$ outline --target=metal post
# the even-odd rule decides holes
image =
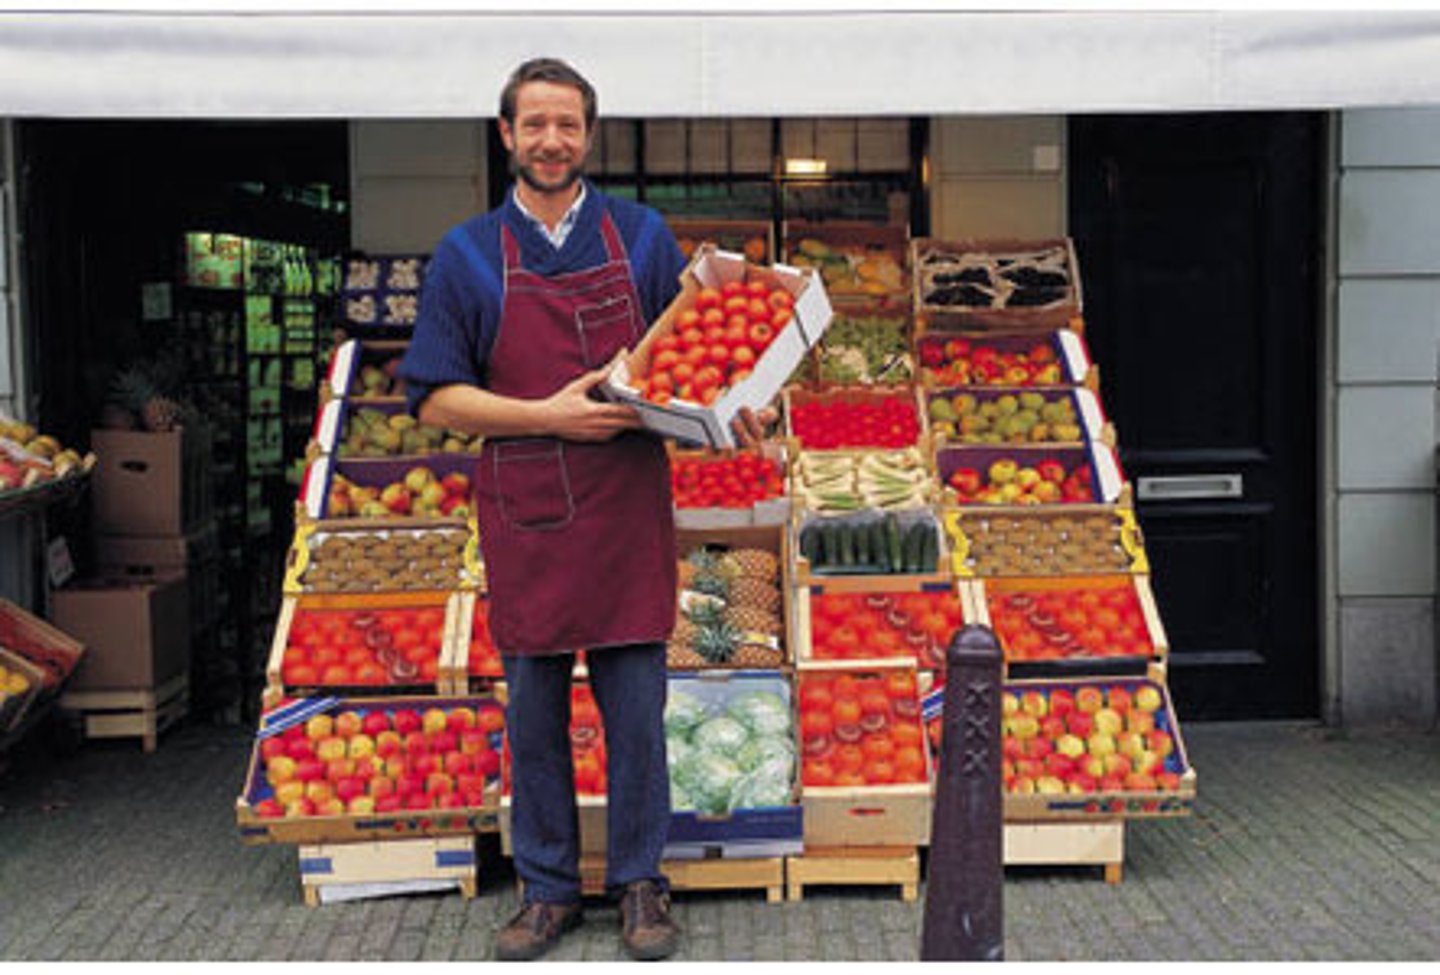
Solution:
[[[921,960],[1003,961],[1003,878],[1000,709],[1002,655],[998,642],[990,629],[969,624],[958,631],[947,649],[941,754],[935,793],[921,951]]]

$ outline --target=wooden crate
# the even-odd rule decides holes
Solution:
[[[1125,823],[1122,819],[1097,822],[1005,823],[1003,839],[1004,865],[1009,866],[1032,865],[1097,865],[1103,867],[1106,883],[1120,884],[1123,872]]]
[[[28,686],[24,692],[10,693],[0,686],[0,736],[19,728],[26,715],[45,692],[47,672],[34,664],[25,656],[0,646],[0,665],[7,673],[20,675]]]
[[[908,531],[913,524],[922,520],[932,523],[936,536],[936,567],[934,572],[869,574],[824,573],[813,570],[810,560],[801,553],[800,535],[808,525],[829,522],[867,522],[888,513],[871,510],[847,515],[825,516],[801,513],[799,508],[790,528],[790,547],[794,554],[793,580],[796,587],[822,586],[829,592],[914,591],[936,586],[948,587],[952,585],[953,558],[950,552],[947,532],[931,507],[894,511],[903,531]]]
[[[1133,508],[1133,486],[1124,476],[1116,448],[1101,441],[1090,441],[1080,446],[1049,444],[1012,445],[1008,444],[948,444],[935,451],[935,471],[940,487],[940,498],[947,507],[974,508],[993,511],[1029,511],[1037,509],[1075,510],[1113,506]],[[1014,461],[1023,466],[1032,467],[1043,461],[1057,461],[1063,465],[1067,475],[1083,465],[1089,465],[1092,500],[1068,502],[1058,500],[1026,504],[1012,501],[992,503],[962,500],[948,482],[959,469],[970,468],[983,473],[1001,459]]]
[[[974,239],[947,241],[930,238],[911,238],[910,245],[914,313],[925,328],[983,328],[1044,330],[1064,325],[1083,313],[1083,297],[1078,263],[1072,238],[1065,237],[1031,240],[1001,239]],[[1046,305],[990,308],[986,307],[932,304],[925,299],[932,293],[931,254],[942,253],[973,260],[977,266],[987,264],[995,257],[1035,254],[1043,252],[1058,252],[1069,282],[1061,299]]]
[[[305,903],[311,907],[321,904],[323,889],[330,886],[401,884],[416,881],[439,881],[452,883],[466,899],[473,899],[477,894],[478,873],[473,835],[363,842],[310,844],[298,846],[299,869]]]
[[[660,870],[668,878],[672,891],[702,891],[760,889],[765,891],[767,902],[776,903],[782,901],[785,881],[785,857],[735,859],[717,858],[664,860]],[[583,894],[593,896],[605,893],[605,873],[606,859],[603,853],[591,853],[581,856],[580,867]]]
[[[1000,577],[993,572],[982,572],[970,564],[974,548],[973,527],[988,519],[1003,518],[1023,523],[1054,522],[1059,519],[1079,519],[1104,518],[1114,525],[1114,540],[1129,563],[1125,567],[1104,569],[1090,565],[1074,568],[1055,566],[1053,572],[1048,569],[1038,572],[1017,572],[1013,575],[1088,575],[1096,572],[1107,573],[1122,571],[1143,575],[1151,572],[1142,534],[1133,509],[1116,506],[1037,506],[1028,510],[1013,509],[991,510],[976,506],[947,508],[942,516],[951,546],[952,568],[957,579],[971,579],[983,575],[990,578]]]
[[[902,901],[911,902],[918,898],[919,857],[917,847],[896,845],[878,846],[813,847],[807,844],[804,854],[786,858],[786,877],[787,899],[793,901],[802,900],[805,886],[820,884],[853,886],[858,885],[899,885]]]
[[[845,580],[845,585],[836,590],[828,579],[823,583],[818,582],[797,589],[792,605],[794,611],[791,629],[796,668],[802,670],[853,670],[857,667],[878,668],[937,666],[934,661],[925,659],[925,654],[907,647],[908,653],[886,657],[823,659],[814,657],[812,622],[812,599],[817,596],[858,593],[853,587],[855,579]],[[962,617],[967,614],[966,596],[954,582],[916,584],[914,576],[864,576],[876,584],[863,592],[869,594],[908,593],[952,593],[960,602]],[[935,658],[943,660],[944,646],[933,650]]]
[[[1005,396],[1018,397],[1027,393],[1039,393],[1048,403],[1060,399],[1069,399],[1076,417],[1081,436],[1073,440],[1024,441],[1019,444],[1008,442],[994,446],[1082,446],[1088,442],[1095,441],[1114,447],[1118,441],[1114,425],[1108,420],[1097,393],[1084,386],[1066,387],[1062,388],[993,386],[940,387],[928,389],[921,395],[928,416],[931,403],[938,399],[952,400],[959,395],[969,395],[979,404],[996,401]],[[932,427],[932,438],[936,449],[983,444],[977,440],[966,440],[958,434],[952,435]]]
[[[0,597],[0,646],[23,657],[43,672],[44,692],[55,693],[74,670],[85,652],[83,644],[44,620],[29,613],[13,602]]]
[[[908,400],[916,411],[918,426],[917,441],[904,447],[916,446],[928,456],[931,442],[928,413],[922,387],[914,383],[900,383],[891,385],[818,385],[814,387],[786,386],[782,391],[783,408],[786,438],[794,444],[797,450],[818,451],[828,450],[803,445],[793,430],[792,411],[795,406],[804,405],[817,401],[856,403],[876,403],[888,400]],[[870,451],[884,449],[901,449],[905,448],[852,447],[836,449],[843,451]]]
[[[325,592],[336,593],[342,590],[324,588],[305,578],[313,559],[313,549],[331,539],[353,539],[359,536],[377,536],[383,540],[417,537],[441,531],[451,534],[465,531],[460,568],[443,586],[462,591],[483,590],[484,578],[479,552],[478,532],[447,527],[376,528],[362,520],[357,520],[346,527],[321,530],[313,523],[298,525],[286,558],[282,592],[288,595]],[[366,592],[381,592],[404,591],[392,583]],[[411,591],[434,590],[440,582]]]
[[[160,735],[188,713],[189,695],[189,673],[182,673],[156,688],[148,690],[104,690],[72,691],[61,695],[60,708],[80,713],[83,731],[85,738],[140,738],[143,750],[148,753],[154,751]]]
[[[696,547],[713,546],[724,549],[753,548],[773,554],[778,561],[779,573],[777,584],[781,600],[778,613],[782,627],[778,650],[773,650],[775,663],[766,665],[766,669],[784,668],[794,660],[789,640],[789,622],[792,618],[794,597],[789,533],[784,523],[727,528],[691,529],[676,528],[676,558],[683,560],[686,554]],[[693,653],[683,654],[672,644],[667,653],[667,667],[673,671],[737,669],[708,662]]]

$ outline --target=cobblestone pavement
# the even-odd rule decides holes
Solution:
[[[1130,825],[1123,884],[1103,884],[1098,868],[1014,868],[1005,875],[1006,958],[1013,960],[1440,959],[1440,736],[1409,731],[1345,735],[1297,724],[1196,724],[1186,728],[1187,744],[1199,775],[1200,800],[1195,817]],[[294,847],[243,847],[236,837],[233,806],[247,759],[249,737],[240,730],[195,727],[172,732],[152,756],[121,742],[88,745],[68,755],[29,741],[0,780],[0,960],[413,960],[469,960],[490,958],[494,930],[516,907],[512,872],[485,837],[480,896],[469,903],[455,893],[401,896],[308,908],[301,902]],[[902,903],[895,888],[821,887],[800,902],[767,904],[759,892],[676,895],[685,959],[914,960],[924,902]],[[617,912],[598,900],[553,957],[574,960],[619,960]]]

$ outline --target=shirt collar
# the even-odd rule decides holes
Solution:
[[[579,180],[580,189],[575,200],[552,231],[544,222],[529,211],[524,205],[516,191],[512,188],[511,197],[520,214],[534,225],[557,250],[561,249],[577,221],[587,195],[585,180]]]

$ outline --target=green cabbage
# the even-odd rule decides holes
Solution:
[[[736,752],[735,760],[742,770],[748,773],[769,759],[784,759],[787,763],[793,762],[795,746],[789,737],[770,737],[754,736]]]
[[[697,725],[705,719],[707,710],[703,703],[694,696],[682,690],[676,690],[672,688],[668,695],[664,715],[665,732],[668,737],[688,737]]]
[[[693,801],[693,808],[700,812],[715,815],[723,814],[729,811],[731,792],[743,775],[738,766],[725,755],[696,748],[675,769],[672,784],[672,805],[674,793],[674,786],[678,784],[683,794]]]
[[[726,756],[731,756],[737,753],[750,736],[746,726],[731,718],[723,715],[706,721],[695,729],[691,737],[691,743],[698,749]]]
[[[771,691],[754,690],[741,693],[733,698],[726,709],[727,713],[757,735],[773,736],[784,736],[789,734],[791,726],[790,709],[782,697]]]
[[[790,759],[777,757],[766,760],[744,775],[735,783],[730,795],[730,809],[746,809],[789,805],[791,800],[792,765]]]

